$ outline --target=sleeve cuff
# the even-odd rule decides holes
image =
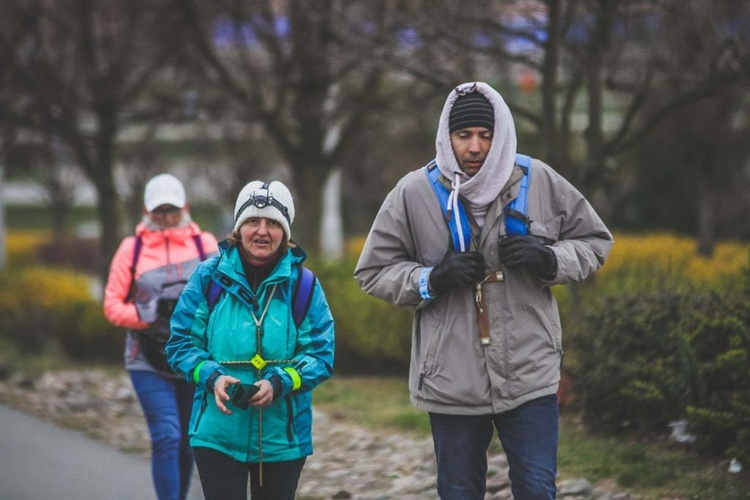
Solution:
[[[424,267],[420,273],[419,278],[419,290],[421,298],[427,300],[434,298],[431,294],[429,288],[429,277],[433,267]]]
[[[221,373],[217,370],[213,372],[212,372],[210,376],[207,378],[205,385],[206,389],[210,392],[213,393],[216,380],[221,376]]]

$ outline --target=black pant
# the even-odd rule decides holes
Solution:
[[[259,464],[236,461],[228,455],[213,449],[196,446],[193,450],[204,494],[206,500],[246,500],[248,473],[250,474],[251,500],[294,500],[299,478],[306,459],[305,457],[296,460],[277,462],[262,462],[262,489],[260,485]]]

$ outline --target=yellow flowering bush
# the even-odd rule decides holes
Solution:
[[[744,267],[748,265],[748,253],[750,249],[749,245],[733,242],[722,242],[717,245],[711,257],[706,258],[698,254],[696,239],[665,233],[654,233],[643,235],[616,234],[614,246],[604,266],[596,275],[597,288],[619,292],[630,292],[682,287],[701,288],[721,288],[735,281]]]
[[[100,303],[92,294],[89,278],[85,274],[68,270],[34,266],[23,268],[15,272],[0,274],[0,337],[10,339],[23,352],[40,352],[55,346],[62,348],[63,352],[74,358],[115,360],[118,356],[121,337],[103,317]]]
[[[49,309],[74,303],[87,301],[93,299],[88,277],[81,273],[68,270],[37,267],[32,267],[22,271],[16,278],[15,292],[24,303],[37,303],[41,308]]]
[[[20,231],[18,230],[8,231],[6,242],[7,261],[10,267],[16,267],[33,263],[36,258],[38,248],[42,245],[50,241],[51,235],[50,231],[40,230],[28,230]]]

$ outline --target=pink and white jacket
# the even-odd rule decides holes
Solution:
[[[112,260],[104,297],[104,315],[112,323],[130,330],[126,344],[125,359],[127,369],[154,370],[139,353],[136,331],[147,331],[158,336],[169,336],[169,320],[159,316],[158,309],[160,300],[176,300],[194,270],[202,259],[195,236],[199,235],[205,258],[218,254],[218,245],[215,237],[210,233],[201,231],[196,223],[190,222],[180,227],[152,230],[143,222],[136,227],[135,236],[129,236],[123,239]],[[138,236],[143,241],[134,272],[131,268]]]

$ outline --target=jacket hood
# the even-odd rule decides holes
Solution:
[[[512,115],[502,96],[490,86],[482,82],[468,82],[458,86],[451,91],[444,105],[440,118],[436,141],[436,156],[437,164],[443,176],[451,182],[454,192],[458,191],[469,203],[472,212],[477,213],[485,214],[489,204],[496,199],[509,179],[515,162],[517,140]],[[449,118],[452,107],[459,96],[478,91],[490,102],[494,109],[495,119],[492,143],[482,168],[471,178],[460,169],[452,148],[449,127]]]

